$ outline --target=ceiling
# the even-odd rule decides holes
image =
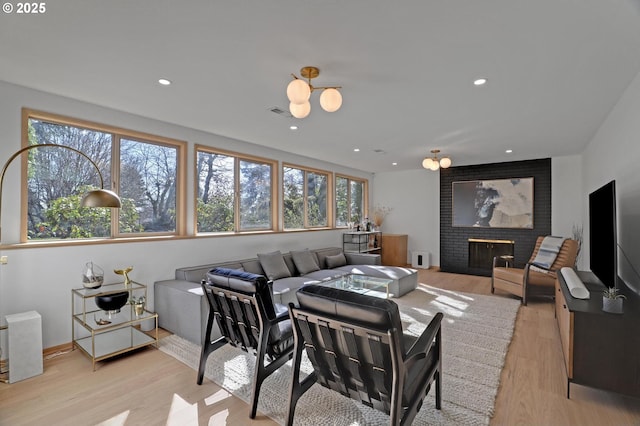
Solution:
[[[453,166],[580,154],[640,68],[640,0],[405,0],[398,2],[374,0],[270,0],[266,1],[158,0],[67,0],[47,3],[44,15],[0,14],[0,80],[176,124],[371,172],[418,169],[424,156],[436,148],[452,158]],[[319,107],[319,93],[313,92],[311,115],[300,120],[271,112],[274,107],[287,111],[286,84],[305,65],[318,66],[321,75],[312,82],[316,86],[342,85],[343,107],[329,114]],[[483,76],[489,83],[476,88],[472,82]],[[156,81],[166,77],[174,83],[166,88]]]

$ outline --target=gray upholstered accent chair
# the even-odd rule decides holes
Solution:
[[[390,425],[411,424],[431,386],[435,382],[436,409],[441,409],[441,329],[442,313],[437,313],[419,338],[403,335],[399,309],[395,302],[353,292],[310,284],[297,291],[299,307],[289,304],[289,311],[293,322],[295,343],[292,383],[290,389],[290,403],[287,415],[287,426],[292,424],[298,399],[316,382],[326,387],[390,415]],[[300,367],[304,348],[315,371],[300,382]]]
[[[271,292],[270,284],[264,276],[225,268],[215,268],[207,274],[207,278],[201,284],[209,305],[209,311],[205,336],[209,336],[215,319],[223,337],[213,341],[205,337],[203,342],[197,378],[198,385],[202,384],[207,359],[214,350],[227,343],[256,355],[256,361],[253,384],[250,418],[255,418],[261,385],[266,378],[291,358],[293,350],[293,339],[292,328],[287,309],[284,305],[274,305]]]

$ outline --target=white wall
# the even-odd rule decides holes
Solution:
[[[574,238],[573,232],[575,228],[577,231],[581,226],[583,230],[589,224],[583,221],[583,205],[585,202],[583,195],[582,184],[582,158],[580,155],[570,156],[556,157],[552,159],[552,235],[561,236],[568,238]],[[584,269],[584,252],[581,248],[578,258],[578,264],[580,269]]]
[[[640,121],[640,73],[631,83],[585,150],[583,156],[583,199],[587,200],[588,194],[611,180],[616,179],[618,230],[618,243],[621,248],[618,252],[619,276],[640,294],[640,277],[635,270],[640,270]],[[583,207],[583,216],[588,224],[588,202]],[[588,246],[588,229],[585,225],[587,241]],[[585,254],[588,259],[588,247],[586,247]]]
[[[408,234],[408,263],[411,259],[411,251],[429,251],[432,266],[440,266],[440,235],[439,220],[440,214],[439,173],[426,170],[412,170],[399,172],[377,173],[374,178],[375,183],[373,193],[374,203],[394,207],[382,227],[385,233]],[[581,224],[583,202],[581,168],[581,155],[552,158],[552,234],[571,237],[573,226]]]
[[[0,249],[0,255],[8,256],[8,264],[0,266],[0,320],[4,325],[4,315],[33,310],[39,311],[43,319],[43,344],[45,348],[71,342],[71,289],[81,287],[81,270],[86,261],[94,261],[106,271],[106,282],[117,282],[122,278],[112,273],[113,269],[133,265],[132,279],[150,285],[149,302],[153,308],[153,282],[174,277],[174,268],[254,256],[260,252],[332,246],[341,246],[341,232],[334,230],[245,236],[179,239],[168,241],[100,244],[73,247],[21,248]],[[193,170],[194,144],[202,144],[365,178],[372,182],[373,175],[359,171],[239,141],[141,117],[5,83],[0,81],[0,128],[2,132],[0,144],[0,164],[21,147],[21,109],[25,107],[177,139],[188,141],[188,170]],[[19,241],[20,201],[20,161],[11,164],[4,183],[2,214],[2,244],[14,243]],[[193,230],[193,173],[187,172],[188,229]],[[6,333],[2,333],[2,347],[6,349]]]
[[[382,173],[377,173],[374,178],[373,193],[373,205],[379,204],[393,208],[381,227],[384,233],[408,235],[408,264],[411,260],[411,252],[416,251],[426,251],[430,253],[430,264],[437,267],[440,263],[439,200],[439,173],[424,169],[416,170]]]

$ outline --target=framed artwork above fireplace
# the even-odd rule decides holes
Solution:
[[[452,182],[452,226],[457,227],[506,228],[516,228],[533,229],[534,193],[534,180],[532,176],[528,178],[519,178]]]

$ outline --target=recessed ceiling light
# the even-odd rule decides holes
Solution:
[[[167,79],[163,78],[162,78],[158,80],[158,83],[162,85],[167,86],[171,84],[171,81]]]
[[[291,125],[290,128],[292,130],[297,130],[298,128],[299,127],[295,125]]]
[[[358,152],[361,150],[359,148],[355,148],[354,151],[354,152]]]
[[[504,152],[509,154],[513,152],[513,150],[512,149],[511,149],[504,150],[506,151]]]
[[[473,83],[474,85],[479,86],[483,85],[487,83],[487,79],[485,78],[478,78],[480,79],[476,79]]]
[[[398,163],[397,162],[393,162],[392,164],[393,166],[397,166]]]

